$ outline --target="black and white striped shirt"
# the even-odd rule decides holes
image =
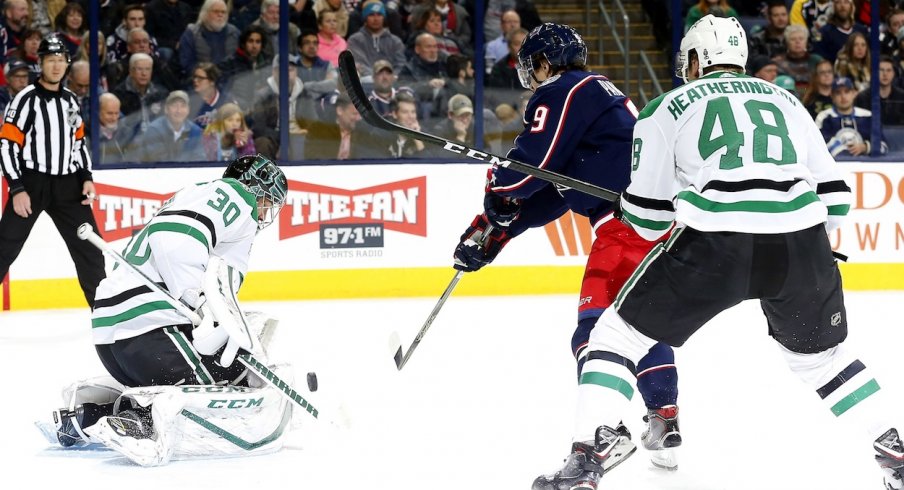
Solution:
[[[22,169],[28,169],[51,175],[65,175],[77,173],[82,181],[91,180],[91,161],[85,138],[85,127],[80,114],[77,96],[64,86],[58,91],[51,91],[36,83],[25,88],[12,100],[7,108],[3,124],[0,128],[0,167],[9,184],[11,195],[23,190],[20,180]]]

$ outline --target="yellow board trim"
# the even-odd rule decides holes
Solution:
[[[290,271],[256,271],[248,274],[239,297],[244,301],[272,301],[412,297],[439,297],[456,272],[450,267],[430,268],[402,268]],[[491,266],[477,272],[466,274],[453,293],[459,296],[523,295],[552,294],[578,294],[584,266]],[[19,280],[10,282],[11,310],[47,309],[85,307],[86,303],[76,279],[61,279]],[[904,290],[904,263],[886,264],[849,264],[841,263],[845,291]]]

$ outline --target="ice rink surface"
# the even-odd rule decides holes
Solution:
[[[321,390],[305,395],[325,414],[345,412],[351,425],[343,430],[326,428],[298,410],[287,447],[273,455],[226,460],[178,461],[159,468],[138,468],[111,451],[73,451],[48,446],[32,423],[60,404],[60,389],[78,379],[105,374],[91,346],[88,310],[0,313],[0,353],[6,373],[0,413],[0,488],[259,489],[359,488],[381,490],[527,489],[538,474],[557,469],[569,450],[574,403],[575,369],[569,350],[576,314],[574,296],[468,298],[452,296],[402,373],[395,370],[387,344],[390,333],[397,329],[407,347],[434,304],[436,298],[245,304],[245,310],[264,310],[282,319],[270,357],[292,361],[300,392],[307,371],[317,371]],[[603,479],[600,489],[661,490],[880,490],[882,477],[871,459],[870,442],[854,435],[787,368],[769,336],[758,305],[749,301],[718,316],[677,352],[682,430],[686,442],[679,452],[680,470],[670,473],[652,468],[643,449]],[[893,397],[904,419],[904,383],[901,378],[901,347],[904,343],[904,293],[848,293],[849,345],[874,372],[885,394]],[[636,442],[643,427],[641,400],[635,395],[636,415],[627,421]]]

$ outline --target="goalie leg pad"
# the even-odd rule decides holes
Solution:
[[[128,398],[133,406],[151,407],[153,435],[147,438],[132,437],[116,431],[113,417],[106,417],[89,430],[107,445],[141,466],[155,466],[164,465],[173,460],[236,457],[269,453],[281,449],[285,435],[288,431],[292,413],[292,405],[272,387],[252,388],[233,386],[186,385],[182,386],[149,387],[126,390],[122,398]]]

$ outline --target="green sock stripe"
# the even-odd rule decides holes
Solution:
[[[871,380],[832,406],[831,411],[837,416],[841,415],[851,408],[878,391],[881,388],[875,379],[871,379]]]
[[[621,378],[608,374],[596,372],[583,373],[580,380],[580,384],[593,384],[612,389],[624,395],[628,400],[632,399],[634,392],[633,384]]]

